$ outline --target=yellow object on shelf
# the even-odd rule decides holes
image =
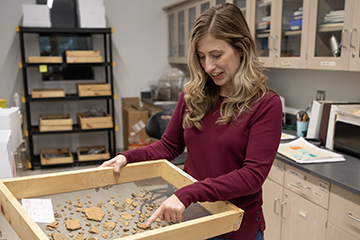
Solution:
[[[0,99],[0,108],[5,108],[6,106],[6,100],[4,99]]]

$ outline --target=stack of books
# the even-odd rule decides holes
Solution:
[[[301,30],[302,28],[303,9],[303,7],[300,7],[293,13],[289,28],[289,31]]]
[[[261,19],[261,22],[257,23],[256,24],[256,30],[261,32],[262,33],[268,32],[270,31],[270,27],[271,21],[270,23],[271,16],[266,16]]]
[[[331,27],[342,26],[344,21],[344,10],[338,10],[334,11],[331,11],[325,15],[323,20],[321,24],[319,25],[326,27],[324,26]]]

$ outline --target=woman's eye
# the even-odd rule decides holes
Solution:
[[[206,57],[204,56],[199,56],[199,59],[204,59]]]
[[[214,55],[213,57],[216,59],[220,58],[222,56],[220,55]]]

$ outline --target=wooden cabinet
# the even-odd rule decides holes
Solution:
[[[263,186],[263,206],[266,223],[265,238],[271,240],[290,239],[294,240],[313,239],[325,239],[327,215],[328,215],[329,183],[295,168],[285,164],[279,160],[275,160],[268,177]]]
[[[309,30],[309,38],[308,51],[307,68],[337,70],[346,70],[359,71],[359,32],[360,22],[359,13],[360,5],[359,1],[353,0],[319,0],[315,1],[311,1],[310,10],[310,20],[311,24]]]
[[[183,1],[165,8],[168,13],[169,39],[169,63],[186,63],[187,59],[188,42],[193,24],[193,20],[197,18],[203,10],[216,4],[227,2],[234,3],[241,9],[245,16],[251,32],[256,42],[259,59],[266,67],[281,68],[339,70],[360,71],[360,14],[360,2],[356,0],[294,0],[290,1],[284,0],[258,0],[254,1],[246,0],[205,0],[200,1]]]
[[[189,40],[190,38],[191,32],[196,20],[200,15],[204,11],[212,6],[226,2],[230,2],[236,4],[243,12],[246,16],[250,16],[247,12],[250,12],[249,5],[249,0],[200,0],[196,1],[182,1],[163,8],[163,10],[167,12],[168,18],[168,60],[170,63],[181,64],[186,64],[187,62]]]
[[[347,239],[360,239],[360,196],[350,192],[346,190],[335,185],[332,185],[330,196],[329,213],[329,217],[328,221],[330,224],[330,229],[328,226],[327,233],[327,240],[340,239],[344,240]],[[336,239],[335,236],[339,236]]]

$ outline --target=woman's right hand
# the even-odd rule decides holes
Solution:
[[[107,161],[106,161],[99,166],[100,167],[114,167],[113,173],[115,178],[118,179],[120,175],[120,169],[126,165],[127,164],[127,160],[125,156],[120,154],[113,158]]]

